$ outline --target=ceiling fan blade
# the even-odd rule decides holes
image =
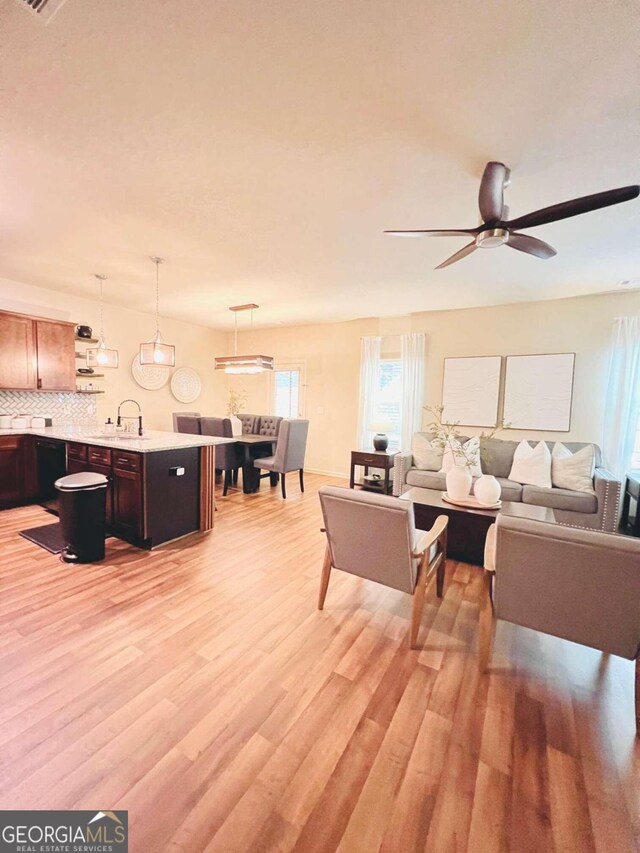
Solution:
[[[476,250],[477,246],[474,240],[452,255],[447,259],[436,267],[435,269],[441,269],[460,260]]]
[[[504,200],[503,196],[504,186],[509,174],[507,168],[503,163],[492,161],[486,164],[481,181],[479,192],[479,208],[484,223],[491,223],[499,221],[502,216]]]
[[[575,199],[547,207],[520,217],[504,224],[510,229],[530,228],[571,217],[634,199],[640,194],[640,185],[631,185]]]
[[[510,233],[506,245],[518,250],[543,259],[549,259],[557,254],[555,249],[545,242],[534,237],[527,235],[514,232]]]
[[[401,231],[391,230],[387,230],[383,233],[395,236],[411,237],[430,236],[464,236],[476,234],[479,229],[450,229],[446,230],[405,230]]]

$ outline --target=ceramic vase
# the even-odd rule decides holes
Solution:
[[[446,487],[448,496],[454,500],[463,500],[468,498],[472,483],[472,475],[468,468],[462,466],[454,465],[446,472]]]
[[[484,474],[475,482],[474,489],[474,493],[479,503],[485,506],[490,506],[495,504],[500,499],[501,491],[501,485],[493,475]]]
[[[238,436],[242,435],[242,421],[235,415],[231,415],[230,418],[232,430],[232,436]]]

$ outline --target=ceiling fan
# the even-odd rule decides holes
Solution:
[[[541,239],[520,233],[518,229],[535,227],[634,199],[640,194],[640,186],[632,185],[582,197],[550,206],[511,220],[507,220],[508,210],[504,204],[504,190],[509,184],[510,171],[503,163],[492,161],[486,164],[481,181],[479,193],[479,206],[482,222],[477,228],[464,229],[389,231],[384,233],[399,236],[472,236],[473,240],[436,267],[440,269],[458,261],[480,248],[493,248],[504,245],[543,259],[548,259],[556,255],[556,250]]]

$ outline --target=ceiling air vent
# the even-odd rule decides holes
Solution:
[[[38,17],[46,23],[49,23],[55,15],[67,0],[18,0],[21,6],[26,7],[38,15]]]

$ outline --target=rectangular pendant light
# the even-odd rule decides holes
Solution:
[[[223,370],[228,374],[255,374],[274,369],[274,357],[259,354],[237,355],[237,318],[238,312],[251,310],[251,328],[253,328],[253,310],[259,307],[256,303],[251,303],[232,307],[228,310],[234,311],[235,317],[234,356],[215,357],[215,370]]]
[[[86,349],[86,363],[88,368],[118,368],[118,350],[107,348],[102,339],[97,347]]]
[[[139,360],[141,365],[146,365],[167,366],[171,367],[175,366],[175,346],[165,343],[160,332],[159,321],[159,265],[163,263],[163,259],[154,255],[151,259],[156,267],[156,333],[153,339],[149,341],[141,343],[139,349]]]

